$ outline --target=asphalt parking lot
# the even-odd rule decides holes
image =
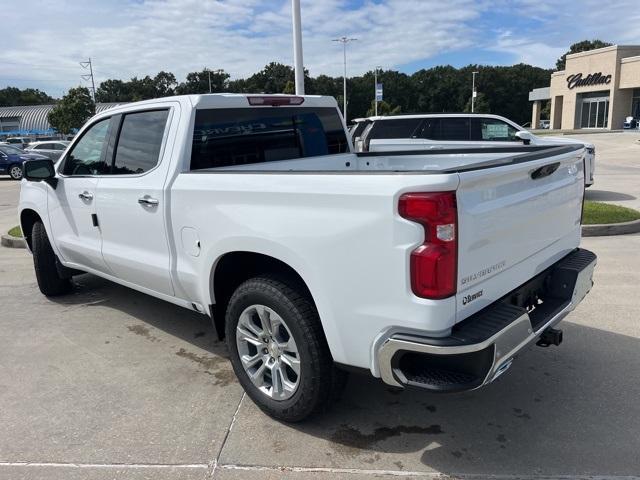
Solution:
[[[30,256],[23,249],[0,249],[0,479],[225,479],[315,479],[491,477],[509,478],[640,478],[640,306],[637,301],[640,272],[640,235],[625,236],[585,238],[582,245],[598,254],[594,288],[581,305],[563,322],[564,342],[560,347],[530,348],[498,381],[477,392],[444,396],[412,391],[396,393],[374,379],[352,376],[342,398],[329,413],[297,426],[279,423],[262,414],[243,393],[207,318],[90,275],[79,276],[72,295],[48,300],[37,289]],[[589,198],[640,207],[640,145],[634,143],[638,135],[602,134],[577,136],[597,144],[596,184],[587,192]],[[15,221],[19,185],[0,176],[0,228],[4,233]]]

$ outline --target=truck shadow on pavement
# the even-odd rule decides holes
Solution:
[[[339,457],[346,468],[369,463],[371,468],[416,471],[431,470],[451,474],[540,474],[555,475],[602,474],[633,475],[640,472],[640,400],[640,341],[636,338],[575,324],[565,320],[561,325],[565,332],[565,343],[559,347],[544,349],[534,346],[518,358],[509,372],[490,385],[477,391],[460,394],[442,395],[413,390],[396,393],[371,379],[352,377],[341,402],[328,415],[295,427],[300,432],[330,441],[328,452]],[[301,456],[310,444],[299,440]]]
[[[263,435],[269,440],[255,445],[246,458],[235,458],[223,448],[222,460],[240,464],[352,468],[369,470],[434,471],[451,474],[560,475],[633,475],[640,471],[640,380],[640,339],[565,321],[561,324],[565,332],[563,345],[546,349],[533,347],[523,353],[508,372],[492,384],[478,391],[448,395],[432,394],[417,390],[393,391],[374,378],[352,375],[341,398],[330,411],[301,424],[290,425],[276,422],[259,411],[247,397],[238,414],[238,419],[228,441],[232,453],[235,440]],[[61,305],[100,306],[120,311],[132,317],[130,332],[150,339],[166,334],[179,338],[206,352],[182,350],[174,353],[194,361],[193,368],[221,372],[225,381],[213,383],[222,387],[235,382],[223,342],[218,342],[209,318],[89,275],[78,276],[73,294],[52,300]]]
[[[585,190],[585,196],[586,200],[599,201],[622,201],[635,200],[637,197],[629,194],[617,192],[600,190],[594,190],[593,188]]]

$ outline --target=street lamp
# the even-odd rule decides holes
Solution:
[[[333,39],[332,41],[342,43],[343,47],[344,74],[343,77],[343,115],[346,123],[347,121],[347,81],[346,77],[347,73],[346,48],[347,43],[358,40],[355,38],[351,38],[344,36],[337,39]]]
[[[295,90],[296,95],[305,95],[304,80],[303,53],[302,46],[301,18],[300,7],[300,0],[292,0],[292,14],[293,36],[294,54]]]
[[[378,80],[377,73],[378,75],[378,70],[381,70],[382,66],[377,66],[375,67],[374,76],[374,115],[378,117],[378,92],[377,94],[378,88]]]
[[[472,90],[471,109],[471,113],[474,113],[474,107],[476,95],[475,82],[475,76],[480,72],[476,71],[472,71]]]

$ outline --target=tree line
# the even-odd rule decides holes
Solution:
[[[486,113],[498,113],[521,123],[530,118],[531,107],[528,100],[528,93],[531,89],[547,85],[551,70],[523,64],[510,66],[487,66],[471,65],[464,67],[440,66],[420,70],[410,75],[393,70],[378,71],[378,81],[384,85],[384,102],[379,107],[379,113],[457,112],[470,110],[472,72],[477,70],[476,85],[478,93],[475,104],[475,111]],[[184,82],[178,83],[174,74],[163,71],[152,77],[134,78],[127,81],[112,79],[102,82],[96,90],[96,102],[128,102],[174,95],[230,92],[235,93],[294,93],[294,68],[274,62],[248,78],[231,80],[229,74],[221,69],[190,72]],[[347,78],[347,94],[349,115],[350,119],[373,115],[374,71],[369,71],[363,75]],[[305,70],[305,90],[306,94],[334,96],[342,106],[343,78],[323,75],[311,78]]]
[[[394,70],[378,71],[378,81],[384,85],[384,101],[379,104],[379,114],[442,112],[470,112],[472,72],[477,70],[475,112],[503,115],[521,124],[530,121],[531,108],[527,93],[532,89],[549,85],[551,70],[520,63],[512,66],[493,66],[471,65],[459,68],[448,65],[422,69],[410,75]],[[294,69],[290,66],[273,62],[248,78],[234,79],[224,69],[206,69],[188,73],[183,81],[179,82],[173,73],[162,71],[153,76],[135,77],[128,80],[110,79],[101,82],[95,93],[96,102],[129,102],[185,94],[224,93],[294,93]],[[62,133],[81,126],[94,109],[88,89],[79,87],[70,91],[57,105],[49,119],[52,125]],[[374,71],[347,79],[347,90],[349,119],[373,115]],[[305,93],[332,96],[342,105],[343,99],[343,79],[322,74],[312,78],[305,69]],[[29,89],[23,91],[10,87],[0,91],[0,105],[35,104],[50,103],[55,100],[39,90]],[[586,40],[572,45],[567,53],[558,59],[556,67],[564,68],[566,55],[610,45],[599,40]]]

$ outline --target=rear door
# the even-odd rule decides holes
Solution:
[[[458,260],[458,321],[488,305],[536,275],[578,246],[581,233],[581,217],[583,190],[583,162],[584,148],[572,145],[551,148],[547,151],[521,155],[508,165],[480,168],[476,166],[459,173],[460,183],[457,193],[459,229]]]
[[[96,210],[102,236],[102,254],[106,263],[116,277],[162,294],[173,295],[170,271],[170,256],[165,216],[167,199],[164,190],[173,144],[168,135],[172,115],[179,105],[172,104],[166,108],[128,112],[118,116],[116,130],[111,140],[108,156],[112,164],[112,174],[100,178],[97,188]]]

